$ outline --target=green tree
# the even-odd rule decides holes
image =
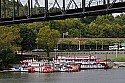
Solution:
[[[60,36],[60,34],[58,30],[50,29],[50,27],[48,26],[44,26],[46,27],[41,28],[39,31],[37,38],[37,42],[39,46],[43,48],[46,52],[47,53],[47,57],[51,56],[49,54],[50,51],[54,49],[54,48],[57,43]]]
[[[82,23],[89,24],[95,20],[97,16],[87,16],[85,17],[80,19]]]
[[[69,37],[74,37],[72,38],[79,37],[79,30],[77,29],[72,28],[74,29],[69,29],[69,33],[70,31],[69,35],[70,33]]]
[[[0,50],[6,48],[7,47],[11,47],[11,49],[15,52],[21,49],[20,48],[19,42],[21,41],[21,39],[19,33],[19,29],[17,28],[12,27],[14,26],[8,27],[4,26],[0,26]]]
[[[117,16],[116,16],[114,20],[114,23],[117,23],[123,26],[125,25],[125,14],[121,14]]]
[[[35,48],[36,44],[35,41],[36,43],[36,33],[33,33],[35,32],[31,29],[25,28],[21,28],[20,33],[20,35],[23,39],[21,43],[22,47],[22,50],[31,50]]]
[[[112,23],[112,32],[111,30],[112,34],[111,35],[114,39],[116,37],[120,38],[122,36],[123,30],[122,32],[122,27],[117,23],[113,24],[115,23]]]
[[[122,27],[121,38],[125,38],[125,25],[123,26]]]
[[[2,49],[0,52],[0,68],[8,68],[10,64],[14,63],[14,59],[15,59],[14,53],[10,47],[5,48],[7,49]]]
[[[0,65],[1,67],[5,67],[12,63],[14,60],[16,50],[17,51],[21,49],[19,48],[21,48],[19,44],[21,40],[19,33],[19,29],[12,26],[9,27],[5,26],[0,26]]]

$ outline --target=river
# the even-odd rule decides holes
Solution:
[[[8,72],[0,73],[0,83],[124,83],[125,79],[125,68],[117,68],[119,69],[114,69],[102,70],[104,69],[99,70],[95,69],[96,70],[83,70],[79,72],[73,72],[67,73],[69,72],[64,72],[48,73],[29,73],[25,72],[27,73],[15,72]]]

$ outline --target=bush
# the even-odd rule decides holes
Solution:
[[[113,58],[114,61],[125,62],[125,57],[122,56],[122,57]]]

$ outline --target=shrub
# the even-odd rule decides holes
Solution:
[[[123,57],[124,56],[121,57],[113,58],[114,61],[125,62],[125,56]]]

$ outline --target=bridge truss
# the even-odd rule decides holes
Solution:
[[[95,15],[102,15],[111,13],[115,13],[124,12],[125,10],[125,0],[0,0],[0,25],[16,23],[24,23],[40,21],[51,20],[57,20],[69,18],[78,18],[86,16]],[[9,5],[10,4],[12,5]]]

